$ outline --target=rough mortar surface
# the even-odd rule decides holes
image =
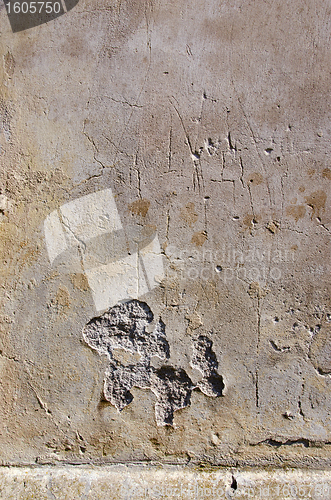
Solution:
[[[236,469],[227,468],[216,470],[212,468],[206,471],[197,468],[176,466],[155,467],[138,465],[133,465],[96,467],[82,466],[18,468],[14,467],[0,470],[0,498],[7,500],[30,500],[31,498],[61,500],[153,500],[157,499],[204,500],[247,500],[252,499],[287,500],[291,498],[301,498],[318,500],[330,498],[330,473],[325,471],[308,471],[304,469],[277,470],[273,469]]]
[[[316,470],[331,465],[331,303],[330,299],[331,161],[331,5],[321,0],[272,0],[80,0],[60,18],[14,33],[2,1],[0,9],[0,466],[37,466],[41,468],[0,469],[1,498],[23,498],[58,498],[58,488],[68,488],[67,498],[121,498],[122,469],[70,469],[69,464],[144,464],[236,467],[309,467],[311,481],[326,481],[324,473]],[[203,484],[218,478],[227,498],[245,498],[241,485],[278,486],[287,473],[295,485],[306,472],[257,472],[252,484],[244,471],[233,477],[231,470],[202,472],[183,469],[184,485],[201,476]],[[144,498],[140,484],[157,484],[166,469],[131,473],[128,489],[136,488],[133,498]],[[177,469],[167,470],[167,483],[177,485]],[[25,475],[32,491],[24,492]],[[320,496],[304,491],[305,499]],[[68,468],[46,468],[68,464]]]

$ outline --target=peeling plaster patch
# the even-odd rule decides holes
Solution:
[[[154,372],[153,377],[152,390],[156,395],[158,400],[155,406],[155,416],[158,425],[173,425],[174,411],[187,407],[190,403],[191,394],[194,387],[190,378],[183,369],[178,369],[168,366],[164,366]]]
[[[147,329],[152,324],[154,316],[148,305],[137,300],[133,300],[115,306],[98,318],[94,318],[83,328],[83,336],[87,344],[101,355],[107,355],[109,362],[104,381],[104,397],[121,411],[134,399],[130,390],[134,387],[151,390],[156,396],[155,414],[157,425],[173,425],[174,411],[189,406],[192,390],[199,389],[208,396],[217,397],[222,395],[224,387],[223,378],[217,373],[218,363],[216,356],[212,349],[212,341],[205,336],[200,336],[193,345],[192,367],[200,371],[202,378],[195,386],[184,369],[165,365],[156,369],[151,363],[152,356],[156,356],[166,362],[170,357],[170,347],[166,337],[165,325],[160,318],[151,333]],[[125,364],[115,355],[118,349],[124,350],[134,355],[139,355],[140,359],[135,363]]]
[[[149,358],[152,356],[158,356],[162,359],[168,357],[169,348],[168,343],[165,338],[164,328],[164,324],[161,319],[151,334],[146,329],[152,322],[154,317],[152,312],[147,304],[136,300],[132,300],[115,306],[98,318],[93,318],[85,327],[83,333],[84,338],[87,343],[101,354],[108,354],[112,360],[112,349],[122,348],[133,354],[137,352],[144,358]]]
[[[217,397],[222,395],[224,388],[223,378],[217,373],[218,363],[216,356],[212,348],[212,342],[207,336],[200,336],[195,342],[193,346],[193,354],[191,364],[192,367],[197,369],[203,374],[203,379],[198,384],[199,389],[208,396]]]

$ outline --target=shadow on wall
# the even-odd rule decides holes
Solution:
[[[51,21],[64,14],[74,8],[79,2],[79,0],[69,0],[45,1],[3,0],[5,5],[10,24],[13,32],[18,32],[26,30]]]

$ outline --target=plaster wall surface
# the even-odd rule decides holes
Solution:
[[[3,3],[0,10],[0,459],[2,465],[153,462],[175,464],[328,466],[331,456],[331,315],[330,288],[331,78],[331,5],[321,0],[302,1],[176,0],[82,0],[63,16],[33,28],[13,33]]]

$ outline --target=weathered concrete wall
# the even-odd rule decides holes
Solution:
[[[302,1],[176,0],[81,0],[70,12],[48,23],[13,34],[4,6],[0,11],[1,88],[0,93],[0,243],[1,247],[0,390],[0,460],[5,464],[152,461],[174,463],[325,465],[330,462],[331,423],[330,184],[331,180],[330,149],[330,6],[320,0]]]

